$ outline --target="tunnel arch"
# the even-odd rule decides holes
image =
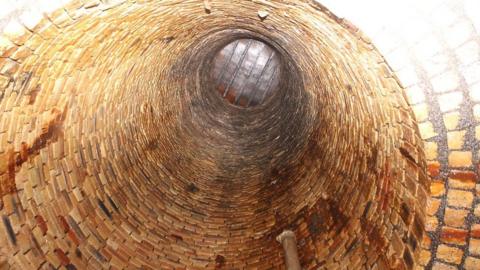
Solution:
[[[115,268],[142,267],[147,269],[176,268],[202,269],[283,268],[283,256],[275,237],[284,229],[292,229],[297,235],[301,263],[306,268],[413,268],[423,232],[428,181],[424,173],[425,161],[416,124],[400,83],[378,51],[358,29],[333,15],[323,6],[310,1],[292,2],[269,1],[264,4],[241,1],[221,2],[211,1],[211,12],[206,12],[202,1],[98,2],[95,6],[74,0],[29,29],[25,23],[12,26],[2,41],[0,65],[2,78],[0,161],[3,230],[0,234],[1,252],[8,255],[8,262],[14,269],[37,267]],[[225,44],[239,37],[260,37],[277,49],[284,60],[285,73],[289,75],[276,96],[265,105],[246,110],[230,106],[212,95],[206,61]],[[262,20],[257,12],[268,10],[268,17]]]

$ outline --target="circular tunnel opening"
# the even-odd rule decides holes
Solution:
[[[184,110],[178,112],[181,120],[177,126],[179,130],[174,140],[161,142],[163,149],[169,143],[196,150],[177,153],[185,163],[166,163],[170,170],[185,179],[193,178],[198,186],[209,185],[208,189],[218,186],[225,186],[224,193],[239,194],[249,189],[257,190],[274,182],[270,177],[272,171],[287,172],[296,165],[295,160],[300,156],[312,130],[307,122],[312,116],[315,109],[309,106],[313,101],[303,86],[301,72],[290,54],[286,50],[285,44],[275,42],[275,38],[266,32],[243,25],[238,25],[234,28],[210,31],[204,36],[199,37],[200,42],[192,44],[175,62],[175,74],[190,74],[190,76],[181,76],[182,83],[187,86],[183,93],[187,98],[182,99]],[[229,93],[239,93],[243,91],[242,95],[225,94],[218,90],[222,83],[217,76],[223,76],[224,84],[230,84]],[[221,65],[230,65],[230,71],[222,72]],[[262,107],[254,101],[263,98]],[[290,74],[282,79],[275,74]],[[214,164],[214,168],[205,166],[206,162]],[[267,97],[267,90],[269,84],[271,88]],[[285,188],[291,185],[285,181]],[[165,124],[159,122],[152,126]],[[155,136],[153,130],[149,135]],[[243,77],[235,77],[241,73]]]
[[[259,105],[272,96],[278,91],[279,83],[282,76],[281,71],[281,63],[279,55],[277,51],[265,42],[260,40],[244,38],[235,40],[217,52],[214,58],[211,73],[215,88],[222,97],[230,103],[242,107],[251,107]]]

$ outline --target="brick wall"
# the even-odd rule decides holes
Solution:
[[[1,194],[0,267],[16,269],[46,268],[89,269],[113,268],[179,269],[283,269],[282,247],[273,238],[285,228],[296,231],[302,265],[307,269],[368,269],[413,268],[416,261],[427,268],[475,269],[478,264],[477,206],[478,120],[478,24],[465,6],[475,2],[453,1],[419,5],[408,24],[398,15],[413,9],[394,9],[372,16],[367,5],[353,7],[340,0],[327,6],[365,30],[373,43],[354,26],[330,14],[320,5],[305,1],[251,3],[243,1],[218,2],[184,1],[40,1],[36,5],[20,2],[3,10],[0,43],[0,188]],[[289,74],[278,95],[266,106],[246,111],[229,106],[210,91],[204,62],[232,38],[252,36],[266,40],[281,53]],[[429,179],[424,175],[425,159],[433,180],[426,210]],[[262,20],[257,12],[268,11],[268,16]],[[375,45],[388,61],[388,66]],[[400,77],[400,84],[391,69]]]

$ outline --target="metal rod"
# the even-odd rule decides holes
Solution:
[[[276,53],[272,52],[271,52],[268,59],[259,76],[260,77],[258,77],[253,89],[256,90],[256,88],[260,79],[263,75],[263,74],[270,63],[272,59],[274,54]],[[247,105],[247,107],[249,107],[251,103],[253,97],[256,96],[256,92],[258,91],[256,91],[250,95]]]
[[[250,77],[256,65],[261,54],[263,49],[265,46],[264,44],[260,44],[262,45],[262,49],[260,49],[251,68],[250,69],[247,77]],[[238,105],[238,102],[240,98],[244,91],[245,87],[248,83],[248,80],[246,80],[246,81],[242,86],[242,87],[239,92],[239,93],[236,97],[234,103],[236,105]]]
[[[229,60],[223,63],[221,68],[221,72],[219,77],[217,81],[220,83],[224,75],[226,68],[225,66],[229,66],[228,65],[231,61],[232,58],[235,53],[237,47],[239,43],[239,40],[236,41],[231,54],[229,57]]]
[[[284,250],[284,254],[286,267],[287,270],[301,270],[300,262],[299,259],[297,251],[296,239],[295,235],[292,231],[288,230],[284,230],[281,234],[277,236],[276,240],[282,244]]]
[[[223,97],[226,97],[231,86],[235,80],[238,72],[239,71],[242,64],[250,47],[252,43],[252,39],[251,41],[250,39],[241,57],[239,62],[238,62],[234,73],[223,95]]]
[[[276,75],[277,75],[278,69],[279,68],[275,68],[271,77],[270,78],[266,88],[260,101],[260,103],[263,103],[267,94],[270,90],[270,89],[272,86],[273,80]]]

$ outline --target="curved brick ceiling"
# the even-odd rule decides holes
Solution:
[[[307,269],[319,267],[381,268],[413,267],[413,261],[435,269],[475,269],[479,259],[477,193],[478,133],[478,77],[479,57],[478,22],[472,14],[476,1],[426,1],[422,4],[389,7],[370,0],[385,11],[372,17],[367,4],[354,7],[344,1],[324,1],[335,13],[345,16],[366,31],[400,77],[417,117],[425,143],[430,175],[434,178],[427,211],[427,235],[421,245],[426,180],[422,175],[423,155],[414,122],[399,85],[381,56],[356,28],[327,13],[321,5],[304,2],[256,4],[242,1],[223,4],[212,1],[209,13],[201,1],[72,1],[41,1],[32,9],[27,1],[2,10],[4,34],[0,38],[1,68],[0,169],[1,185],[0,264],[14,269],[45,268],[173,268],[283,268],[282,249],[273,239],[286,227],[296,232],[302,265]],[[269,104],[247,112],[229,106],[213,94],[206,73],[214,52],[232,40],[250,36],[260,37],[278,49],[286,63],[287,78],[282,80],[280,93]],[[409,11],[408,21],[393,15]],[[270,12],[262,22],[257,11]]]

